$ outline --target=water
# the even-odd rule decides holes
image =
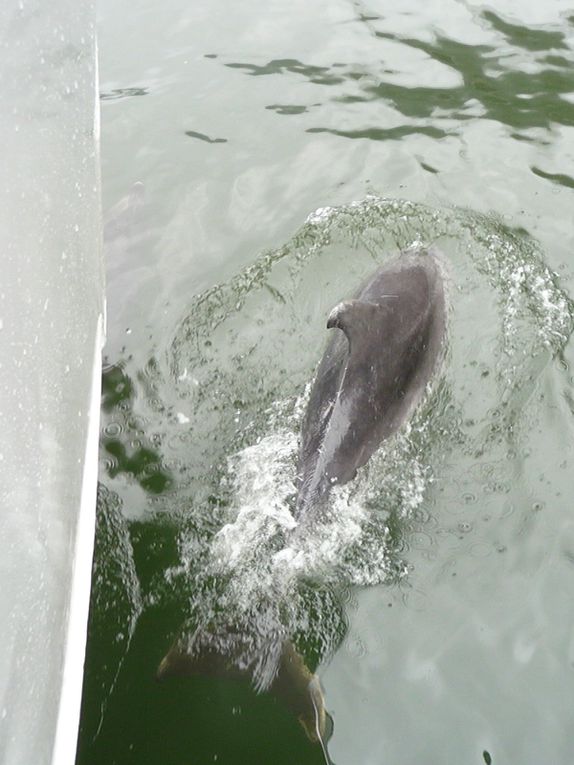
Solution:
[[[434,4],[343,3],[188,6],[171,0],[167,6],[102,4],[100,24],[104,206],[108,211],[108,341],[104,381],[99,514],[89,642],[78,763],[325,762],[321,748],[308,741],[292,713],[271,693],[256,694],[246,683],[211,676],[154,681],[155,669],[182,627],[188,642],[223,648],[252,673],[257,689],[269,687],[283,639],[289,638],[320,677],[335,725],[328,752],[335,763],[474,762],[571,763],[574,613],[567,598],[574,546],[570,509],[572,434],[573,219],[574,19],[566,4],[485,6],[453,2]],[[324,347],[328,311],[386,259],[412,245],[431,246],[443,255],[449,294],[449,343],[444,365],[408,427],[380,450],[352,484],[335,494],[330,516],[301,535],[291,535],[297,437],[310,383]]]

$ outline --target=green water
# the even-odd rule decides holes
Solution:
[[[258,662],[261,685],[273,667],[273,645],[288,636],[321,679],[335,726],[328,753],[336,764],[570,765],[574,757],[574,576],[572,331],[574,283],[574,13],[567,3],[504,2],[492,7],[460,2],[222,3],[120,3],[100,4],[100,69],[102,100],[102,163],[108,280],[108,337],[103,384],[100,485],[89,637],[78,758],[79,765],[321,763],[326,759],[280,700],[241,681],[204,677],[155,680],[155,670],[183,624],[189,633],[210,625],[221,649],[230,635],[218,626],[232,623],[246,660]],[[298,432],[306,394],[325,342],[328,311],[396,250],[421,243],[442,252],[449,293],[449,344],[443,368],[408,428],[381,449],[348,490],[336,495],[330,522],[311,528],[295,552],[288,542]]]

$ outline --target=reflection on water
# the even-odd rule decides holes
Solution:
[[[226,143],[228,139],[222,138],[211,138],[205,134],[194,131],[189,130],[184,133],[188,136],[209,143]]]
[[[264,65],[257,65],[242,63],[228,63],[224,65],[227,67],[246,71],[249,75],[256,76],[271,75],[287,73],[291,73],[299,75],[307,79],[312,83],[320,85],[335,85],[343,83],[346,78],[332,72],[329,67],[324,67],[307,65],[295,59],[281,59],[271,61]]]
[[[161,494],[170,488],[170,474],[162,462],[156,447],[148,438],[146,431],[146,419],[134,416],[132,406],[135,392],[133,383],[120,365],[104,367],[102,379],[102,408],[104,412],[117,415],[103,427],[101,442],[101,455],[107,457],[105,464],[106,471],[110,478],[123,474],[133,477],[143,489],[154,494]]]
[[[512,45],[531,51],[542,51],[546,52],[553,49],[563,49],[568,50],[565,34],[560,31],[553,31],[542,29],[530,28],[526,26],[511,23],[498,16],[491,10],[481,12],[482,17],[491,24],[493,28],[502,33],[508,42]]]
[[[562,97],[574,91],[574,58],[563,55],[549,55],[549,51],[571,52],[563,33],[527,28],[507,23],[492,11],[484,11],[480,17],[504,38],[505,45],[470,45],[437,33],[428,41],[377,29],[378,17],[360,14],[357,19],[367,25],[372,35],[381,41],[381,61],[378,69],[367,69],[362,64],[336,63],[329,67],[308,65],[297,60],[273,60],[263,65],[233,62],[224,65],[255,76],[289,74],[301,77],[316,85],[342,85],[333,97],[337,103],[348,105],[381,101],[412,122],[387,128],[374,125],[368,128],[345,130],[316,126],[306,129],[311,133],[328,132],[343,137],[376,140],[397,140],[416,132],[436,139],[459,132],[455,122],[463,120],[488,119],[520,131],[536,128],[552,129],[553,124],[574,126],[574,103]],[[457,82],[446,86],[427,84],[405,86],[401,74],[384,65],[389,42],[425,54],[417,60],[417,80],[437,80],[436,73],[424,75],[430,61],[441,65],[446,78]],[[406,54],[404,60],[412,60],[412,54]],[[361,112],[362,122],[367,118],[365,112]],[[280,115],[293,112],[277,110]],[[339,110],[339,120],[346,111]]]
[[[568,188],[574,188],[574,178],[566,174],[558,173],[551,173],[545,172],[539,168],[533,166],[531,169],[534,174],[538,176],[549,180]]]
[[[117,100],[139,96],[147,95],[149,92],[147,88],[137,87],[132,87],[128,88],[116,88],[108,92],[100,92],[100,99],[104,101]]]

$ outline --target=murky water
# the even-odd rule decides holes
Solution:
[[[78,763],[322,763],[326,757],[279,699],[234,679],[206,677],[154,680],[158,663],[182,628],[190,640],[235,655],[263,691],[271,682],[282,642],[288,638],[321,679],[334,726],[328,754],[337,763],[570,763],[574,754],[574,614],[569,593],[574,547],[571,513],[574,398],[572,388],[574,149],[574,15],[565,2],[533,6],[512,1],[493,9],[469,3],[406,3],[227,4],[220,1],[198,9],[172,0],[165,6],[103,3],[100,24],[104,201],[108,214],[108,343],[104,378],[100,489],[90,629]],[[291,536],[297,438],[308,391],[326,339],[325,321],[331,308],[398,249],[429,245],[442,255],[449,295],[449,341],[445,360],[423,404],[405,429],[382,447],[353,483],[334,494],[330,516]]]

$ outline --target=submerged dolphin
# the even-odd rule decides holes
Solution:
[[[282,644],[275,676],[267,690],[281,700],[301,724],[310,741],[325,746],[332,730],[332,721],[325,708],[323,693],[318,677],[312,673],[290,641],[286,640]],[[207,647],[199,651],[190,651],[188,641],[183,634],[176,641],[159,665],[156,676],[158,680],[173,676],[205,676],[252,680],[252,669],[242,667],[234,655],[222,655],[218,650],[211,650]]]
[[[332,338],[321,361],[311,393],[303,424],[297,474],[298,490],[295,513],[299,519],[324,502],[333,486],[345,484],[354,478],[358,469],[366,463],[384,439],[396,432],[412,412],[423,396],[441,355],[446,325],[445,298],[441,268],[435,256],[424,250],[406,252],[380,268],[359,290],[354,299],[342,302],[334,308],[329,317],[327,327],[343,330]]]
[[[406,252],[383,266],[366,282],[353,299],[339,303],[330,314],[326,327],[340,329],[327,346],[315,379],[303,423],[297,475],[298,489],[295,513],[300,521],[325,503],[332,486],[349,482],[385,439],[397,431],[421,399],[441,356],[446,326],[445,296],[441,268],[435,256],[426,250]],[[276,674],[268,689],[283,700],[300,721],[310,739],[322,745],[328,762],[325,744],[329,736],[330,718],[326,712],[319,680],[307,667],[289,640],[281,642]],[[222,654],[207,644],[197,650],[183,632],[159,665],[158,676],[207,674],[216,676],[249,677],[251,670],[241,666],[237,656]],[[299,532],[305,527],[299,522]]]

